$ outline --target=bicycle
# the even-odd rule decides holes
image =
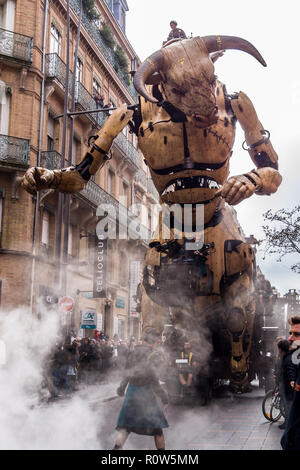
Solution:
[[[274,389],[267,392],[263,400],[262,405],[262,411],[264,416],[268,421],[273,422],[277,422],[281,416],[285,418],[285,414],[283,402],[281,398],[278,385],[276,385]]]

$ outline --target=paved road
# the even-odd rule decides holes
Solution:
[[[167,417],[170,427],[165,430],[166,448],[172,450],[281,450],[280,439],[283,432],[277,426],[282,423],[282,419],[277,423],[271,424],[265,420],[261,410],[261,404],[265,392],[255,387],[251,393],[223,398],[216,399],[207,407],[170,406],[167,413]],[[99,434],[102,449],[112,449],[116,435],[114,428],[122,402],[121,397],[110,402],[102,403],[98,402],[97,407],[102,409],[102,425]],[[130,450],[140,449],[145,450],[155,449],[153,438],[131,434],[123,448]]]

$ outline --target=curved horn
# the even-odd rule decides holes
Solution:
[[[155,72],[159,72],[159,69],[162,69],[164,61],[163,58],[163,53],[159,50],[154,53],[144,61],[138,69],[134,77],[133,82],[134,86],[138,93],[144,97],[147,100],[154,103],[159,102],[153,96],[148,93],[145,87],[145,82],[146,84],[148,78],[154,74]]]
[[[235,49],[243,51],[251,55],[259,61],[262,65],[266,67],[267,65],[263,58],[257,49],[248,41],[238,37],[230,36],[206,36],[201,38],[204,42],[209,53],[216,52],[222,50],[231,49]]]

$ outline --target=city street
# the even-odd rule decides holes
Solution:
[[[226,397],[213,400],[209,406],[205,407],[169,406],[167,413],[167,417],[170,427],[164,432],[166,441],[166,449],[176,450],[281,450],[280,441],[283,431],[277,427],[283,422],[281,417],[278,423],[271,424],[264,419],[261,408],[264,392],[255,385],[251,393]],[[96,406],[103,420],[100,435],[101,449],[112,449],[117,432],[113,432],[120,408],[122,404],[122,397],[105,403],[95,400],[91,406]],[[153,438],[131,434],[123,448],[127,450],[147,450],[154,449]],[[109,391],[114,395],[112,388],[108,385],[104,385],[107,391],[106,397],[110,396]]]

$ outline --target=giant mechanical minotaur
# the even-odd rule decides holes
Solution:
[[[104,163],[113,140],[128,123],[138,137],[138,142],[162,202],[168,205],[177,204],[184,209],[187,203],[193,214],[197,203],[204,206],[203,246],[189,251],[185,246],[191,235],[184,232],[174,235],[178,227],[174,214],[169,239],[163,238],[164,217],[160,217],[159,226],[146,256],[143,286],[142,317],[144,326],[154,325],[162,329],[168,312],[174,325],[196,338],[203,328],[208,331],[214,348],[214,354],[221,364],[218,375],[230,377],[232,388],[238,391],[247,391],[251,377],[251,344],[253,337],[255,310],[254,292],[255,260],[251,246],[244,239],[231,207],[253,195],[269,195],[277,191],[282,179],[278,171],[277,157],[269,138],[270,134],[261,124],[251,101],[243,92],[229,96],[224,85],[215,78],[214,62],[225,49],[237,49],[248,53],[265,66],[265,62],[258,51],[244,39],[228,36],[210,36],[170,41],[143,62],[134,77],[134,85],[141,98],[134,112],[123,105],[108,118],[81,163],[77,166],[53,171],[41,168],[30,168],[24,176],[23,185],[28,192],[52,188],[69,193],[80,191]],[[229,177],[229,164],[235,137],[235,128],[237,120],[245,133],[244,149],[248,151],[255,168],[244,174]]]

